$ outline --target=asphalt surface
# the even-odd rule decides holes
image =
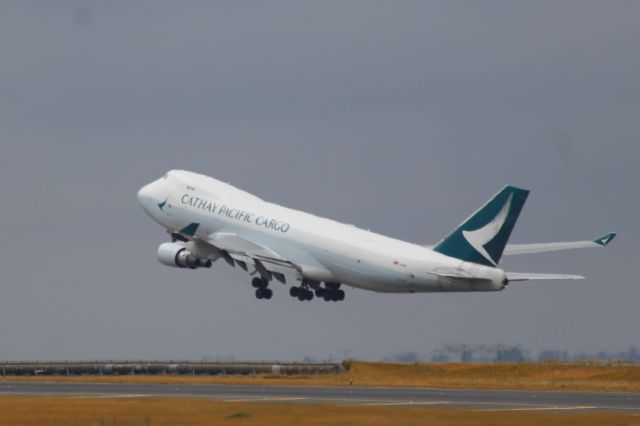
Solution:
[[[189,397],[208,398],[227,401],[317,403],[328,403],[350,405],[444,406],[484,410],[532,410],[605,411],[630,411],[640,413],[640,393],[567,392],[525,391],[496,391],[416,388],[342,387],[301,387],[279,386],[227,385],[117,384],[39,382],[0,382],[0,395],[11,395],[124,398],[165,397]]]

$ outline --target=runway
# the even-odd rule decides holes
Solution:
[[[329,403],[341,405],[439,406],[483,410],[509,411],[522,410],[531,411],[554,410],[581,411],[627,411],[640,413],[640,393],[567,392],[527,391],[498,391],[412,388],[344,387],[309,387],[233,385],[113,384],[45,382],[1,382],[0,395],[53,396],[81,398],[92,397],[112,398],[183,397],[209,398],[223,401],[317,403]]]

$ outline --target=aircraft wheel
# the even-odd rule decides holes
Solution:
[[[299,293],[298,291],[297,297],[299,301],[304,301],[306,300],[306,296],[304,292],[305,291],[300,291]]]
[[[345,296],[345,292],[343,290],[339,290],[336,292],[337,300],[340,301],[344,300]]]
[[[315,296],[321,298],[323,297],[326,292],[325,288],[319,287],[315,290]]]
[[[332,296],[330,292],[326,291],[322,297],[323,297],[324,301],[328,301],[327,302],[332,300]]]
[[[266,288],[262,290],[262,294],[264,299],[271,299],[273,295],[273,291],[270,289]]]
[[[296,298],[294,297],[298,297],[299,291],[300,290],[299,288],[294,286],[295,287],[291,287],[289,293],[290,291],[290,296]]]
[[[262,282],[261,278],[256,277],[254,278],[253,278],[251,283],[254,288],[261,288],[262,286]]]
[[[306,297],[304,298],[308,301],[311,301],[313,299],[314,295],[312,291],[307,290],[306,294],[305,295]]]
[[[255,292],[256,298],[259,299],[263,299],[264,295],[263,294],[263,290],[260,288],[258,288]]]

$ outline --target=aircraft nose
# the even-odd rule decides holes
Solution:
[[[150,215],[156,214],[159,206],[161,211],[163,207],[159,205],[164,203],[162,201],[167,199],[167,189],[163,180],[157,180],[140,188],[137,194],[138,201],[142,208]]]
[[[141,188],[140,189],[137,194],[137,198],[139,203],[144,206],[146,201],[148,201],[150,197],[149,192],[149,188],[150,184],[146,185]]]
[[[148,184],[139,189],[137,196],[138,201],[141,206],[145,211],[150,212],[153,210],[153,206],[158,203],[163,194],[161,185],[156,181]]]

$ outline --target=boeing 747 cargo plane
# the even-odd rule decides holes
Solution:
[[[327,301],[339,301],[344,299],[343,285],[377,292],[398,293],[500,291],[513,281],[575,279],[584,278],[576,275],[538,274],[507,272],[497,266],[502,256],[579,248],[604,247],[616,236],[613,232],[591,241],[532,244],[506,244],[529,192],[513,186],[507,186],[438,243],[432,246],[425,246],[399,240],[268,202],[216,179],[187,171],[173,170],[139,190],[138,199],[145,212],[171,234],[172,242],[161,243],[157,252],[158,260],[164,265],[186,269],[209,268],[214,260],[222,259],[231,266],[237,266],[255,276],[252,281],[257,299],[270,299],[273,294],[270,283],[292,283],[289,294],[301,301],[312,300],[314,295]]]

